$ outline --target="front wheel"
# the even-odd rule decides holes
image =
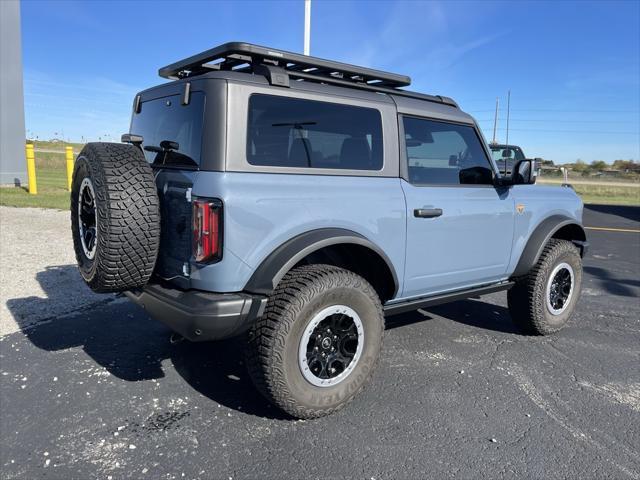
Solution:
[[[511,315],[514,321],[524,333],[539,335],[547,335],[560,330],[568,323],[579,297],[582,279],[582,261],[576,246],[570,241],[555,239],[551,239],[545,247],[537,263],[526,276],[517,280],[515,285],[508,291],[508,304]]]
[[[258,390],[270,401],[294,417],[307,419],[327,415],[345,406],[363,389],[371,375],[380,353],[384,328],[384,318],[380,301],[374,289],[366,280],[352,272],[330,265],[308,265],[293,269],[283,278],[269,301],[264,314],[249,331],[247,362],[249,372]]]

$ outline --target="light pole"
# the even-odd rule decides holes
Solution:
[[[310,38],[311,16],[311,0],[304,0],[305,4],[305,8],[304,31],[304,55],[310,55]]]

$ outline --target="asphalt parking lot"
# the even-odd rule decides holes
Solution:
[[[169,331],[125,299],[109,297],[92,306],[26,326],[0,339],[0,461],[2,478],[176,478],[481,478],[640,478],[640,234],[628,231],[589,230],[591,249],[585,261],[584,291],[572,324],[554,337],[536,338],[519,335],[510,322],[505,292],[388,318],[383,357],[370,386],[347,409],[321,420],[295,422],[268,405],[253,388],[241,363],[239,340],[207,344],[169,343]],[[586,226],[632,230],[640,229],[640,208],[591,206],[585,213]],[[8,308],[29,301],[30,297],[8,301]],[[46,299],[38,298],[41,309],[46,309]]]

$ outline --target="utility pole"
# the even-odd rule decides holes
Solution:
[[[497,124],[498,114],[499,100],[497,96],[496,98],[496,103],[494,121],[493,133],[493,137],[492,144],[496,144],[496,138]]]
[[[304,31],[304,55],[310,55],[310,38],[311,16],[311,0],[304,0],[305,6]]]
[[[509,145],[509,128],[510,108],[510,90],[508,90],[507,109],[506,131],[506,145]]]

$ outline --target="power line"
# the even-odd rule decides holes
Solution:
[[[640,114],[640,110],[579,110],[551,109],[514,109],[514,111],[521,112],[548,112],[571,113],[633,113]],[[483,109],[481,110],[467,110],[467,112],[472,113],[477,113],[494,112],[494,109]],[[506,109],[500,109],[500,111],[506,111]]]
[[[636,131],[635,132],[625,131],[612,131],[590,130],[569,130],[547,129],[525,129],[527,128],[519,129],[510,128],[508,129],[513,131],[536,132],[540,132],[563,133],[573,133],[596,134],[616,134],[635,135],[640,136],[640,132]],[[507,130],[504,128],[498,128],[498,131],[502,131]]]
[[[603,123],[623,123],[627,124],[632,121],[626,120],[577,120],[555,119],[531,119],[511,118],[510,121],[523,122],[544,122],[555,123],[553,122],[562,123],[594,123],[598,124]],[[482,119],[478,122],[493,122],[493,119]]]

